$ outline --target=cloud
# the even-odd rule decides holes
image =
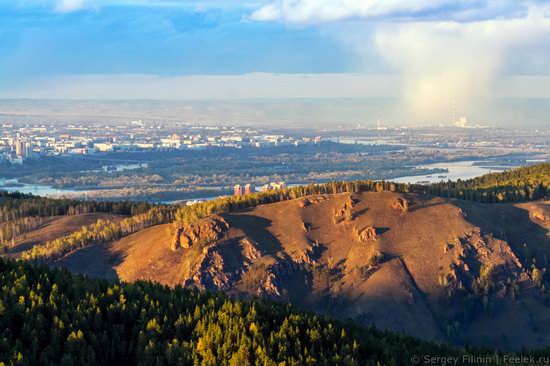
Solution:
[[[473,107],[493,96],[515,94],[498,90],[496,86],[515,85],[501,81],[511,74],[550,75],[550,51],[548,39],[550,39],[550,7],[548,1],[484,0],[457,1],[437,0],[418,1],[398,0],[277,0],[260,8],[250,16],[254,20],[309,24],[334,34],[343,43],[355,50],[365,65],[371,65],[375,57],[381,57],[382,63],[402,77],[402,94],[408,107],[410,119],[425,122],[449,121],[451,108],[455,100],[461,106]],[[322,23],[336,23],[330,26]]]
[[[78,11],[87,8],[91,5],[89,1],[85,0],[58,0],[55,6],[55,11],[59,13],[69,13]]]
[[[5,0],[5,2],[0,0],[0,8],[33,9],[45,9],[52,10],[58,13],[70,13],[85,10],[93,10],[98,8],[117,7],[135,8],[140,7],[155,9],[193,9],[199,11],[207,11],[213,9],[223,10],[244,9],[248,10],[258,8],[258,0],[245,0],[237,2],[233,0]]]
[[[408,19],[441,20],[472,21],[489,18],[512,18],[525,16],[527,12],[527,2],[514,0],[418,0],[414,1],[406,0],[275,0],[261,7],[251,14],[251,19],[259,21],[283,21],[291,23],[319,23],[350,19]]]
[[[404,79],[403,95],[414,116],[422,120],[447,120],[449,116],[448,112],[455,100],[461,105],[473,106],[484,102],[491,96],[506,94],[506,91],[498,91],[495,86],[511,72],[517,74],[538,73],[532,69],[533,54],[541,53],[546,54],[546,63],[539,65],[538,74],[547,73],[549,69],[547,40],[550,36],[550,20],[532,14],[525,18],[509,20],[495,20],[475,22],[464,24],[446,21],[442,22],[412,22],[397,24],[383,24],[377,30],[374,37],[376,48],[385,61],[397,69]],[[511,70],[509,64],[515,64],[515,69]]]

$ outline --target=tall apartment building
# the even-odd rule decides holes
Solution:
[[[234,187],[234,195],[238,197],[243,195],[243,188],[240,184],[236,184]]]
[[[17,138],[15,142],[15,146],[16,154],[17,158],[27,158],[32,156],[32,142],[24,139],[18,138]]]
[[[243,186],[239,184],[238,184],[234,186],[234,194],[235,196],[239,196],[248,195],[254,193],[254,187],[253,187],[249,184],[247,184]]]

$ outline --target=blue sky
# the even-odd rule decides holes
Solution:
[[[332,38],[323,36],[317,28],[307,27],[291,27],[275,22],[260,22],[248,20],[251,9],[237,7],[200,9],[195,6],[169,5],[113,5],[103,4],[66,13],[56,12],[53,1],[51,6],[43,5],[16,6],[3,4],[0,17],[0,68],[11,71],[2,77],[14,80],[39,76],[50,76],[58,74],[153,74],[157,75],[236,74],[255,72],[286,73],[312,73],[345,72],[353,69],[345,47]]]
[[[274,97],[398,97],[419,118],[441,114],[453,100],[469,105],[480,99],[506,97],[550,97],[550,0],[243,0],[0,0],[0,98],[107,98],[193,99]]]

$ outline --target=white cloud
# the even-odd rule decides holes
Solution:
[[[244,0],[237,2],[234,0],[5,0],[6,4],[1,3],[4,0],[0,0],[0,6],[4,6],[20,8],[42,8],[49,9],[58,13],[70,13],[85,10],[96,10],[100,8],[115,6],[120,7],[138,7],[184,9],[192,9],[198,11],[207,11],[213,9],[227,10],[236,9],[251,11],[265,4],[266,0]]]
[[[315,23],[335,21],[347,19],[368,18],[419,19],[451,19],[461,21],[477,20],[481,19],[503,17],[515,17],[524,16],[527,10],[527,3],[515,0],[417,0],[413,1],[409,0],[275,0],[261,7],[252,14],[251,19],[259,21],[271,21],[278,20],[293,23]]]
[[[89,6],[89,1],[85,0],[58,0],[55,7],[55,11],[61,13],[69,13],[81,10]]]

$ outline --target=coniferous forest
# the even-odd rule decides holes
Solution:
[[[179,287],[173,289],[149,282],[117,283],[74,275],[63,269],[54,269],[29,263],[0,260],[0,363],[20,365],[207,365],[406,365],[414,354],[459,355],[467,351],[448,346],[418,340],[404,335],[357,327],[350,323],[345,324],[310,313],[300,312],[288,305],[259,300],[247,301],[231,299],[220,293],[204,293]]]

